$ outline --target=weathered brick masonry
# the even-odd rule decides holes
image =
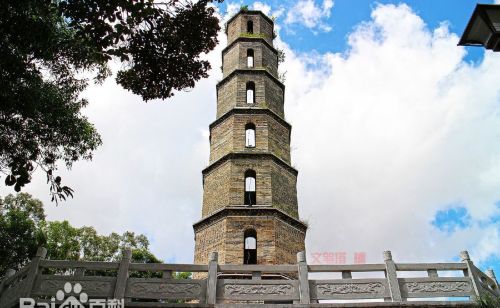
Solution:
[[[284,86],[278,79],[278,52],[273,46],[273,21],[259,11],[246,11],[239,13],[227,22],[228,46],[222,51],[223,67],[223,78],[217,86],[217,118],[210,126],[210,155],[209,166],[203,170],[203,203],[201,220],[194,224],[195,238],[195,263],[206,264],[210,253],[216,250],[219,254],[219,262],[223,264],[245,264],[244,256],[246,231],[256,235],[256,258],[254,262],[258,264],[295,264],[297,252],[305,250],[306,225],[299,220],[296,185],[298,172],[291,166],[290,149],[291,125],[284,120]],[[246,185],[246,176],[248,172],[255,175],[255,199],[251,205],[245,205]],[[246,133],[249,127],[254,130],[254,145],[249,145]],[[254,100],[249,102],[247,96],[250,88],[253,93]]]
[[[284,117],[283,103],[284,93],[284,88],[280,81],[274,76],[270,74],[267,70],[255,68],[256,69],[241,69],[235,70],[221,81],[217,86],[217,117],[220,117],[229,111],[234,108],[258,108],[269,109],[280,117]],[[246,101],[246,84],[250,81],[255,82],[255,104],[249,107]]]

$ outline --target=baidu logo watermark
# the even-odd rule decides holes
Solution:
[[[21,298],[19,302],[19,308],[33,308],[37,307],[44,308],[83,308],[87,307],[92,308],[124,308],[124,300],[112,299],[89,299],[87,294],[83,292],[81,284],[77,283],[73,285],[67,281],[62,290],[58,290],[55,297],[50,298],[50,303],[44,302],[43,303],[37,302],[32,298]]]

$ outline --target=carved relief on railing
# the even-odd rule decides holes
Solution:
[[[468,292],[472,290],[470,283],[466,282],[413,282],[405,284],[408,291],[414,293],[425,293],[429,292],[433,293],[440,292],[438,293],[447,292]]]
[[[340,280],[314,280],[310,282],[310,288],[312,291],[312,297],[316,299],[340,299],[363,298],[383,298],[389,295],[388,287],[386,282],[375,279],[367,280],[369,279],[344,279]]]
[[[201,286],[198,284],[182,284],[160,283],[146,283],[148,282],[140,283],[138,282],[133,284],[131,288],[131,292],[136,295],[160,295],[169,297],[170,296],[188,296],[197,297],[201,292]]]
[[[41,280],[36,283],[34,290],[37,294],[44,295],[55,296],[56,292],[63,289],[66,282],[71,282],[74,286],[74,284],[79,283],[82,287],[82,291],[91,297],[102,296],[112,296],[113,294],[115,283],[115,279],[111,277],[106,277],[84,278],[76,279],[70,276],[68,277],[59,277],[55,276],[45,277],[42,276]]]
[[[293,286],[288,284],[272,285],[263,285],[259,284],[249,285],[244,285],[230,284],[224,286],[224,293],[230,295],[289,295],[293,294],[294,290]]]
[[[219,280],[217,293],[217,297],[227,299],[239,299],[243,300],[262,299],[270,299],[291,300],[299,298],[298,289],[298,282],[293,280],[283,280],[279,281],[265,280],[252,280],[254,281],[234,280],[231,279],[227,280]]]
[[[193,299],[203,297],[205,281],[199,280],[168,280],[170,281],[161,280],[151,281],[152,279],[147,279],[150,281],[145,281],[144,279],[130,279],[127,286],[126,293],[126,297],[139,298],[170,299]]]
[[[364,293],[377,295],[375,294],[383,294],[385,290],[384,284],[380,283],[359,283],[355,284],[351,283],[343,284],[330,284],[326,283],[324,284],[320,284],[316,285],[318,294],[324,295],[347,294],[357,294]]]
[[[468,296],[473,294],[473,288],[472,283],[469,278],[458,278],[444,277],[442,278],[400,278],[401,289],[404,295],[409,298],[428,297],[455,296]]]

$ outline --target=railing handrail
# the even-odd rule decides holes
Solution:
[[[40,267],[61,269],[66,268],[83,268],[93,270],[116,270],[119,266],[120,262],[92,261],[51,260],[40,260]],[[130,263],[130,269],[138,271],[157,271],[168,270],[180,272],[207,272],[207,265],[193,264],[163,263]],[[218,267],[220,271],[231,273],[232,272],[244,273],[261,272],[276,273],[297,272],[296,265],[249,265],[219,264]],[[385,271],[385,265],[381,263],[374,263],[372,264],[342,264],[336,265],[330,264],[308,265],[309,272],[341,272],[345,271],[358,272],[368,272]],[[463,263],[458,262],[454,263],[395,263],[397,271],[424,271],[428,270],[451,271],[466,270],[467,266]],[[490,278],[484,274],[484,277]]]
[[[130,263],[129,269],[135,271],[161,271],[184,272],[208,272],[208,268],[207,265],[191,264],[177,264],[155,263]]]
[[[458,262],[453,263],[396,263],[396,269],[402,271],[416,271],[437,270],[443,271],[460,270],[466,270],[468,265]]]
[[[251,274],[252,272],[275,273],[297,273],[297,265],[241,265],[223,264],[219,264],[217,269],[221,272],[228,273],[246,273]]]
[[[91,261],[84,261],[62,260],[40,260],[40,267],[45,268],[54,268],[58,269],[69,268],[82,268],[94,270],[114,270],[118,269],[120,262]]]
[[[342,272],[344,271],[359,272],[385,271],[385,264],[356,264],[334,265],[328,265],[308,265],[309,272]]]

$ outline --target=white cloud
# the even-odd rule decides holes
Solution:
[[[423,20],[406,5],[380,5],[375,7],[370,20],[358,26],[349,37],[350,50],[343,54],[297,54],[281,41],[276,43],[286,51],[287,57],[282,70],[287,72],[285,103],[288,121],[292,124],[292,159],[299,172],[298,187],[300,216],[310,222],[307,241],[308,253],[326,251],[347,251],[349,263],[354,251],[367,252],[367,262],[380,262],[382,250],[391,249],[396,260],[443,261],[457,255],[460,250],[469,249],[477,262],[500,251],[499,226],[476,224],[448,235],[433,228],[431,223],[437,210],[458,201],[468,209],[473,221],[486,220],[498,211],[492,204],[500,198],[500,145],[498,141],[500,90],[498,79],[500,60],[497,54],[487,52],[483,62],[474,67],[464,62],[465,48],[455,46],[459,38],[443,24],[435,29],[428,29]],[[201,169],[207,165],[209,147],[206,133],[209,123],[215,119],[215,84],[220,78],[220,52],[226,45],[222,32],[219,47],[208,55],[213,67],[210,78],[199,82],[191,92],[178,94],[172,100],[145,104],[110,81],[99,87],[93,87],[86,93],[91,103],[86,112],[103,136],[104,144],[95,154],[94,161],[77,163],[71,172],[63,172],[65,182],[76,190],[75,198],[57,207],[44,198],[49,219],[67,219],[76,225],[93,225],[101,232],[132,230],[146,234],[152,241],[152,251],[165,259],[176,258],[176,262],[192,262],[194,246],[192,224],[200,218],[202,195]],[[28,190],[38,196],[46,196],[48,188],[40,176]]]
[[[254,2],[252,8],[255,10],[259,10],[263,12],[265,14],[269,16],[271,15],[271,7],[268,5],[264,3],[260,2],[256,1],[258,2]]]
[[[328,18],[330,15],[330,11],[333,7],[334,3],[333,0],[324,0],[322,4],[322,8],[324,13],[325,11],[325,14]]]
[[[334,4],[333,0],[323,0],[321,6],[317,5],[314,0],[298,0],[296,4],[288,11],[285,21],[286,24],[300,24],[308,28],[313,29],[318,29],[322,31],[327,32],[331,31],[331,27],[324,22],[324,19],[329,18]]]
[[[227,4],[227,8],[225,14],[222,15],[222,19],[221,17],[223,23],[227,22],[228,20],[238,12],[239,12],[243,4],[241,0],[240,2],[232,2]]]
[[[481,228],[478,224],[449,236],[434,229],[430,223],[437,210],[457,201],[463,202],[475,222],[495,214],[494,203],[500,199],[500,178],[495,170],[500,169],[500,145],[498,141],[500,90],[497,73],[500,68],[500,57],[487,51],[484,61],[476,67],[463,62],[466,50],[456,46],[459,37],[449,31],[445,22],[435,29],[428,29],[423,20],[406,5],[378,5],[372,13],[371,20],[360,25],[349,37],[350,50],[344,54],[296,54],[281,42],[288,55],[283,67],[287,72],[286,112],[294,128],[292,157],[300,172],[298,189],[301,215],[310,222],[307,244],[309,252],[328,251],[365,251],[371,261],[379,261],[383,250],[392,249],[397,260],[442,260],[456,256],[461,249],[470,249],[477,262],[500,250],[499,227],[495,225]],[[311,69],[310,62],[318,64]]]
[[[283,6],[279,7],[274,10],[272,10],[271,6],[265,3],[256,1],[258,2],[253,2],[252,9],[255,10],[259,10],[261,11],[268,16],[274,19],[276,19],[282,16],[285,11],[285,9]],[[276,29],[279,29],[279,25],[275,24]]]

